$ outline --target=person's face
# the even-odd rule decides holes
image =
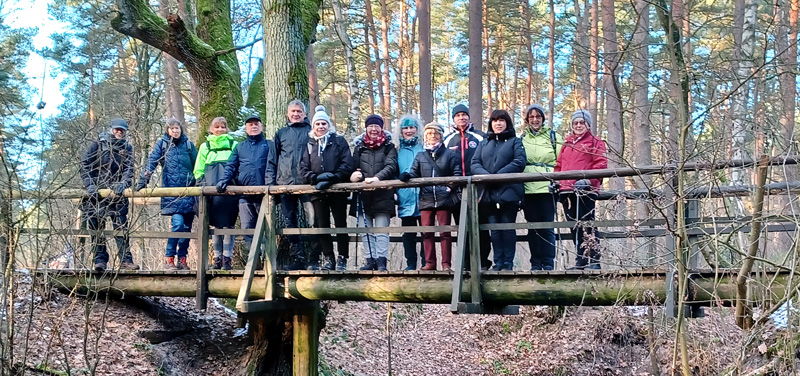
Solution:
[[[442,137],[441,133],[431,129],[428,130],[426,130],[424,134],[426,143],[430,145],[434,145],[442,141]]]
[[[581,135],[585,133],[588,129],[587,125],[584,119],[582,118],[576,118],[572,123],[572,129],[573,133],[577,135]]]
[[[536,110],[532,110],[528,115],[527,120],[528,120],[528,124],[531,130],[537,133],[541,128],[543,124],[544,117]]]
[[[313,125],[314,135],[315,133],[316,137],[321,137],[328,133],[330,127],[327,121],[323,120],[317,120]]]
[[[287,117],[291,123],[298,123],[302,121],[306,116],[305,112],[301,106],[293,105],[288,107],[287,113]]]
[[[169,136],[176,139],[180,137],[182,132],[180,126],[176,125],[171,125],[167,127],[167,132]]]
[[[119,128],[112,128],[112,133],[116,139],[124,139],[127,133],[125,129]]]
[[[406,127],[401,129],[402,136],[407,140],[412,139],[417,134],[418,130],[416,127]]]
[[[263,127],[261,122],[257,120],[252,120],[251,122],[247,122],[245,125],[245,129],[246,133],[250,136],[256,136],[262,133],[263,131]]]
[[[468,114],[464,112],[460,112],[455,115],[454,120],[455,123],[458,129],[462,130],[466,128],[469,124],[470,118]]]
[[[503,132],[506,130],[507,126],[505,119],[499,118],[501,119],[496,119],[491,121],[492,128],[495,134],[498,134]]]
[[[378,125],[374,124],[370,124],[370,125],[366,127],[366,131],[369,136],[374,138],[379,136],[382,131],[383,131],[381,127]]]
[[[211,134],[218,136],[224,134],[228,133],[228,131],[227,124],[219,121],[212,124],[212,125],[209,130]]]

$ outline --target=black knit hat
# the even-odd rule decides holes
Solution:
[[[452,113],[452,118],[456,118],[455,117],[458,113],[463,112],[467,114],[467,116],[470,116],[469,111],[467,106],[463,104],[458,104],[453,108]]]
[[[383,118],[379,115],[375,114],[372,114],[367,117],[365,121],[365,127],[366,127],[373,124],[379,125],[382,129],[384,126],[384,122]]]

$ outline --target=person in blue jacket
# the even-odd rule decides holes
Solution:
[[[193,173],[194,163],[197,156],[197,150],[194,144],[188,140],[181,122],[173,117],[167,121],[167,128],[165,134],[158,140],[149,156],[147,163],[135,188],[138,191],[146,187],[153,173],[158,166],[162,166],[162,187],[188,187],[196,185]],[[161,197],[161,215],[171,216],[171,232],[191,232],[192,224],[195,213],[195,197]],[[170,238],[167,242],[166,251],[165,270],[190,270],[186,259],[190,239],[186,238]],[[177,255],[177,265],[175,259]]]
[[[259,116],[255,115],[245,119],[245,131],[248,137],[236,145],[225,166],[225,172],[216,185],[216,190],[220,193],[224,193],[230,184],[245,186],[263,186],[266,182],[266,167],[268,161],[274,159],[274,146],[271,141],[266,139],[263,133],[263,125]],[[262,195],[244,195],[239,198],[239,216],[242,229],[254,229],[257,221]],[[252,242],[252,235],[245,235],[244,240],[249,248]]]
[[[399,122],[400,133],[398,151],[398,159],[399,173],[408,172],[417,154],[424,149],[419,137],[419,130],[422,124],[418,117],[411,115],[403,115]],[[400,217],[402,226],[420,226],[419,193],[419,188],[413,188],[401,188],[397,190],[398,206],[398,216]],[[406,232],[402,235],[404,252],[407,265],[406,270],[416,270],[418,257],[418,234],[414,232]],[[425,257],[421,257],[421,267],[425,267]]]

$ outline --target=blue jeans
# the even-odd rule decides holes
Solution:
[[[513,270],[513,264],[516,248],[516,234],[515,230],[491,230],[491,242],[494,253],[494,261],[495,265],[509,270]],[[518,208],[516,205],[511,205],[503,204],[497,205],[493,204],[480,207],[481,212],[486,214],[486,223],[491,224],[514,223],[516,219]]]
[[[257,222],[258,214],[260,210],[260,197],[258,201],[249,201],[244,198],[240,198],[238,206],[239,206],[239,216],[242,229],[254,229]],[[252,235],[244,235],[243,237],[246,245],[249,251],[251,246],[253,237]]]
[[[167,242],[166,253],[166,257],[173,257],[177,255],[179,257],[183,257],[187,256],[190,239],[186,238],[169,238]],[[190,213],[188,214],[173,214],[171,217],[171,232],[191,232],[192,225],[194,217],[194,213]]]

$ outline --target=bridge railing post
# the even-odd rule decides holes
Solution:
[[[472,184],[468,183],[463,189],[462,194],[462,199],[460,206],[458,230],[454,266],[454,275],[450,311],[457,314],[459,304],[461,300],[462,287],[464,271],[464,263],[466,248],[466,238],[474,229],[468,228],[468,220],[469,200]],[[470,278],[472,279],[476,277],[471,273]]]
[[[470,264],[470,280],[471,302],[474,304],[482,304],[481,261],[480,236],[478,212],[478,199],[477,188],[473,183],[467,186],[468,193],[467,197],[468,203],[468,211],[467,215],[469,240]]]
[[[241,312],[248,311],[246,306],[249,298],[253,280],[263,245],[264,246],[266,237],[264,228],[267,217],[266,211],[272,211],[270,204],[270,196],[268,193],[263,196],[256,224],[252,241],[249,250],[247,263],[245,267],[242,283],[238,296],[236,306],[237,310]],[[272,282],[268,277],[267,282],[267,288],[272,291]]]
[[[198,198],[198,215],[199,221],[198,226],[198,250],[196,270],[196,305],[197,309],[205,310],[207,306],[208,287],[206,270],[209,251],[209,219],[210,214],[208,210],[210,197],[200,195]]]

